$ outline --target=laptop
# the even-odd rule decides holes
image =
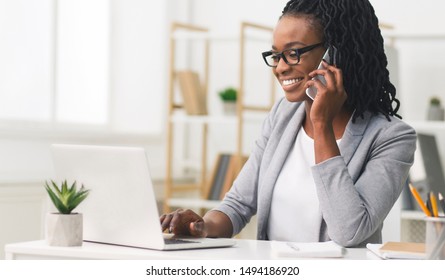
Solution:
[[[171,250],[233,246],[237,242],[232,239],[214,238],[176,238],[162,232],[157,205],[145,150],[137,147],[121,147],[54,144],[52,148],[52,154],[56,177],[59,182],[66,179],[70,182],[76,181],[79,188],[82,184],[90,191],[89,196],[73,211],[83,213],[83,235],[84,241],[159,250]]]
[[[445,179],[439,151],[435,135],[424,134],[419,132],[417,135],[424,165],[425,169],[426,177],[427,184],[430,190],[435,192],[436,194],[439,192],[445,195]]]
[[[435,135],[422,133],[417,133],[418,146],[419,148],[416,155],[417,165],[412,167],[410,173],[411,181],[418,190],[422,198],[426,200],[430,191],[437,193],[445,194],[445,179],[438,146]],[[420,207],[415,203],[411,203],[413,204],[412,208],[420,210]]]

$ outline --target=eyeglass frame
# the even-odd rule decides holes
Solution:
[[[324,41],[319,43],[311,45],[301,48],[292,48],[286,49],[281,52],[277,52],[271,51],[262,52],[262,56],[266,64],[270,67],[276,68],[277,67],[280,60],[282,58],[287,65],[292,66],[299,64],[301,59],[301,55],[314,49],[320,46],[324,45]],[[284,52],[288,52],[289,51],[295,51],[298,59],[296,63],[289,63],[284,54]],[[270,65],[267,60],[266,58],[271,55],[274,55],[279,57],[278,62],[277,60],[277,65]]]

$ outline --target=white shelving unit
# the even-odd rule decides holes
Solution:
[[[443,121],[407,121],[407,123],[411,125],[416,131],[435,132],[445,131],[445,122]]]
[[[402,235],[401,237],[402,241],[417,242],[424,242],[425,240],[426,223],[425,222],[425,215],[422,211],[418,210],[401,210],[401,229]],[[445,121],[406,121],[419,133],[427,133],[436,135],[439,139],[445,136]],[[437,144],[438,144],[440,149],[440,141],[438,140]],[[443,155],[440,157],[443,158]]]
[[[430,88],[426,89],[415,96],[407,95],[407,92],[402,91],[407,89],[406,82],[409,78],[399,75],[399,85],[402,90],[401,92],[399,88],[402,104],[408,103],[408,109],[404,114],[404,120],[414,128],[418,132],[435,134],[438,138],[439,151],[445,151],[441,140],[445,137],[445,121],[431,121],[419,119],[419,109],[426,118],[426,112],[424,109],[431,95],[436,95],[437,91],[441,94],[440,98],[445,102],[445,94],[442,89],[435,91]],[[429,33],[425,32],[421,33],[406,32],[402,32],[391,30],[383,30],[382,32],[386,43],[402,51],[405,46],[412,41],[416,44],[421,44],[429,42],[438,43],[445,43],[445,33]],[[425,215],[423,212],[414,210],[401,210],[402,241],[423,242],[425,238]],[[421,68],[417,69],[411,69],[408,71],[418,71],[423,74],[426,69]],[[445,63],[445,56],[437,57],[436,62],[442,59]],[[438,72],[437,66],[431,65],[433,71]],[[411,98],[415,98],[416,101],[404,102]],[[425,54],[428,54],[429,48],[425,47]],[[415,111],[413,105],[417,106]],[[442,160],[445,156],[441,154]],[[406,74],[407,69],[404,69]]]
[[[266,40],[260,36],[253,36],[245,31],[251,29],[263,32],[272,32],[272,28],[250,23],[242,22],[240,36],[232,36],[211,34],[208,29],[187,24],[173,23],[171,30],[170,72],[168,114],[167,172],[165,190],[164,211],[168,212],[174,207],[201,209],[207,209],[215,207],[219,201],[206,200],[209,178],[207,169],[208,157],[207,145],[209,128],[227,125],[236,128],[236,136],[234,140],[236,148],[233,154],[239,158],[237,172],[241,167],[241,159],[243,155],[243,128],[246,122],[261,122],[265,116],[254,115],[258,112],[268,112],[275,101],[275,89],[272,85],[270,103],[266,106],[247,106],[244,101],[244,89],[245,85],[244,68],[244,52],[246,41]],[[202,54],[204,67],[204,73],[203,86],[206,97],[207,95],[209,80],[209,55],[210,43],[230,41],[238,42],[240,54],[239,65],[235,65],[239,74],[239,79],[236,116],[220,115],[187,115],[184,110],[184,106],[175,102],[174,93],[174,85],[176,77],[176,42],[184,40],[199,41],[204,43],[205,47]],[[185,135],[175,135],[174,127],[179,125],[187,126],[191,125],[201,127],[202,131],[200,143],[196,145],[202,145],[200,153],[200,162],[184,160],[180,163],[173,159],[175,140]],[[173,174],[173,165],[181,165],[195,168],[200,174],[198,180],[193,180],[188,184],[179,184]],[[174,195],[180,192],[180,197]]]

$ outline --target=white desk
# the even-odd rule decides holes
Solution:
[[[161,251],[124,247],[86,242],[80,247],[54,247],[46,245],[44,240],[35,241],[11,244],[5,245],[5,258],[10,260],[29,259],[96,259],[116,259],[120,260],[155,259],[160,260],[173,259],[178,260],[182,259],[187,260],[262,260],[277,259],[272,253],[269,241],[246,240],[238,239],[235,247],[204,249],[169,251]],[[344,257],[334,259],[353,259],[357,260],[376,259],[380,259],[365,248],[355,249],[346,249],[346,253]]]

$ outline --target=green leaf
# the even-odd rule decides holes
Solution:
[[[89,190],[86,190],[82,184],[81,189],[77,191],[76,180],[69,188],[67,180],[63,181],[60,188],[55,182],[51,180],[51,185],[48,184],[48,182],[45,182],[45,187],[47,191],[50,198],[54,205],[61,214],[69,214],[89,195]]]
[[[235,88],[229,87],[219,92],[219,94],[222,100],[227,101],[236,101],[237,99],[237,91]]]
[[[56,191],[58,196],[62,195],[61,194],[61,193],[58,187],[55,182],[51,180],[52,185],[54,190]]]

